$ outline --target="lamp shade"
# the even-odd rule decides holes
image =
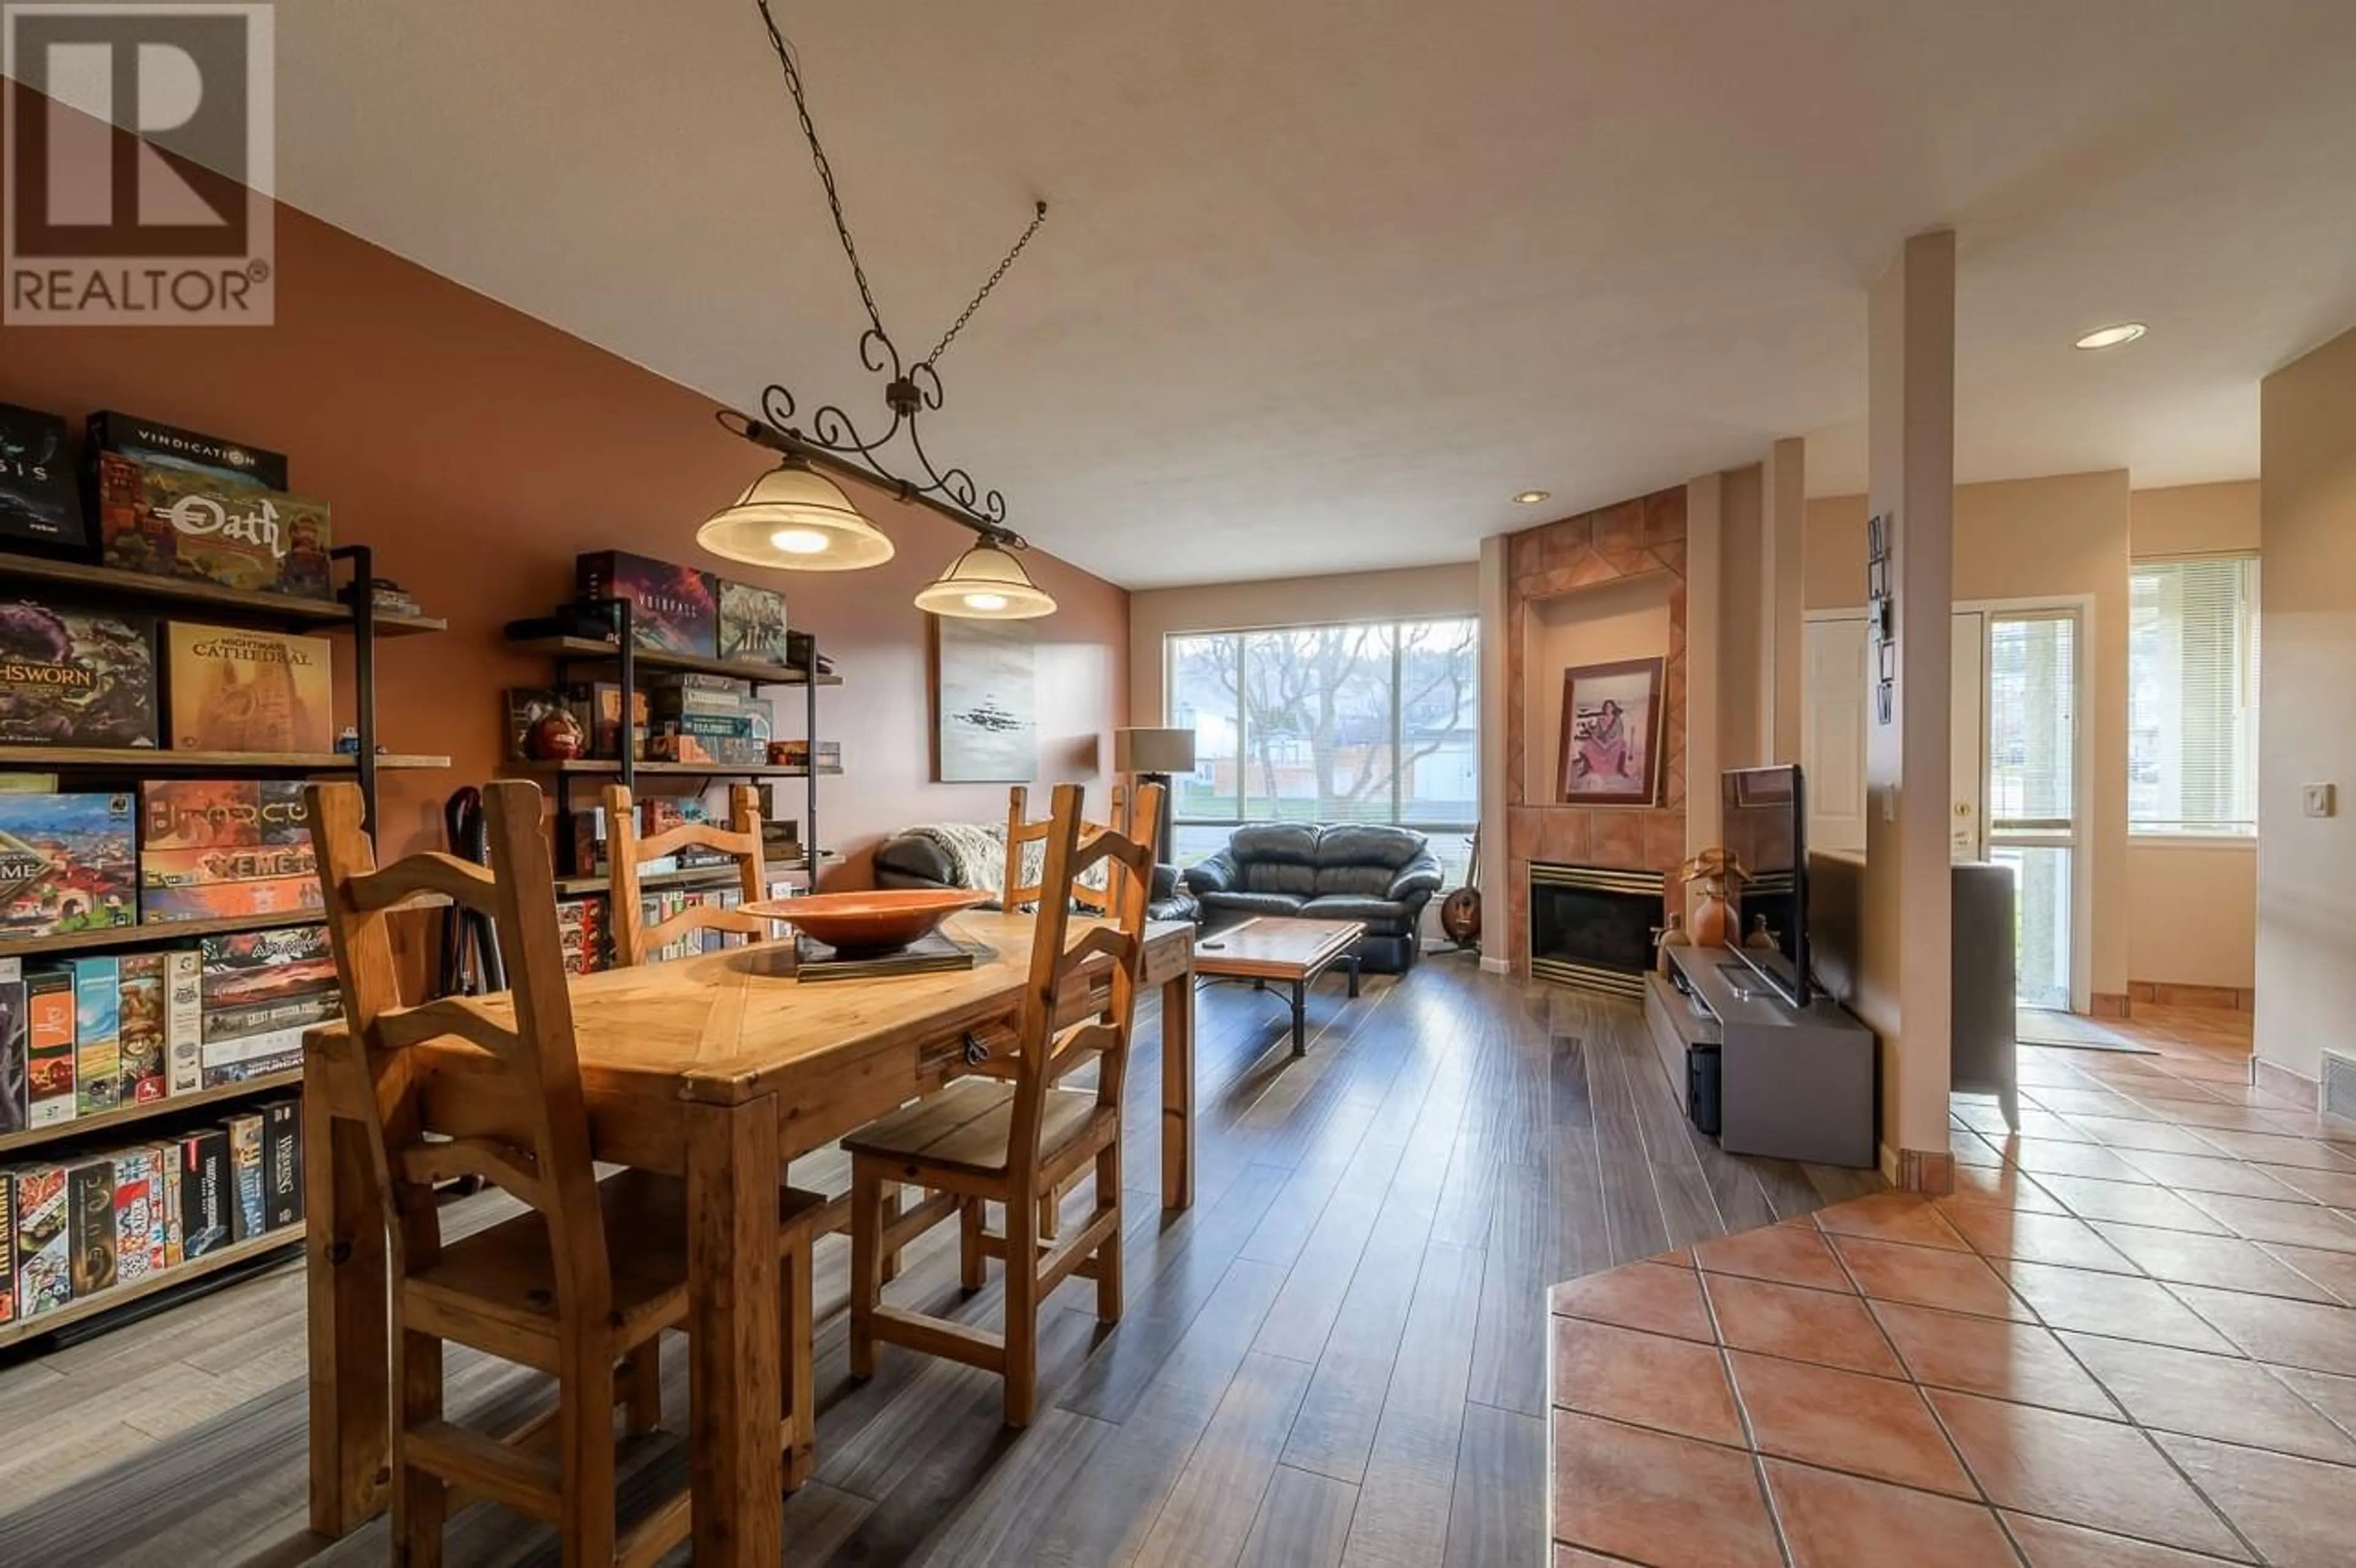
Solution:
[[[1115,772],[1131,773],[1190,773],[1196,768],[1195,734],[1192,729],[1168,728],[1123,728],[1114,731]]]
[[[895,552],[892,541],[859,512],[841,488],[798,458],[788,457],[784,464],[755,480],[734,503],[715,514],[698,529],[698,546],[725,559],[759,566],[797,571],[837,571],[864,569],[888,561]]]
[[[1034,618],[1053,613],[1057,607],[1053,598],[1032,581],[1019,560],[1009,551],[987,540],[964,551],[940,578],[916,594],[914,604],[927,613],[953,618],[1014,619]]]

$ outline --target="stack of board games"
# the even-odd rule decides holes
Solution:
[[[769,761],[780,766],[808,769],[812,767],[812,748],[809,740],[795,738],[777,741],[769,746]],[[816,771],[821,773],[838,773],[841,772],[841,742],[833,741],[820,741],[816,747]]]
[[[223,752],[325,753],[334,750],[333,647],[327,638],[174,622],[167,626],[168,737],[174,749]]]
[[[147,923],[267,914],[302,915],[323,908],[303,784],[293,781],[221,780],[150,780],[140,787],[140,917]]]
[[[201,939],[201,1084],[205,1089],[248,1081],[300,1067],[303,1034],[308,1028],[341,1017],[341,1001],[327,931],[320,925],[285,927],[208,936]]]
[[[789,653],[786,597],[767,588],[722,579],[718,582],[718,655],[722,660],[784,666],[788,662]]]
[[[768,703],[755,698],[750,682],[711,674],[686,672],[660,677],[648,683],[652,735],[650,745],[654,760],[755,768],[766,763],[773,720]]]
[[[584,553],[578,558],[576,581],[579,597],[584,601],[619,599],[630,604],[634,645],[648,651],[708,658],[715,657],[718,642],[717,580],[712,573],[616,550]]]
[[[691,907],[734,908],[744,902],[741,889],[729,888],[713,890],[663,890],[641,896],[641,908],[644,923],[648,928]],[[706,929],[686,932],[669,943],[647,952],[647,962],[670,961],[745,944],[751,939],[742,934]]]
[[[605,899],[601,896],[560,901],[557,905],[560,936],[567,972],[577,976],[596,973],[607,967]]]
[[[134,799],[125,793],[0,794],[0,946],[9,940],[129,925],[136,922],[138,907]]]
[[[0,959],[0,1132],[64,1126],[77,1118],[194,1093],[201,1087],[199,953],[191,948],[41,960]]]
[[[157,742],[157,685],[154,644],[156,625],[151,619],[21,598],[0,605],[0,744],[113,749],[154,747]]]
[[[0,403],[0,548],[78,558],[86,552],[88,539],[75,475],[68,461],[66,421],[58,416]]]
[[[112,568],[208,581],[240,590],[322,600],[330,597],[331,510],[325,502],[286,493],[287,469],[283,455],[109,411],[90,416],[87,445],[103,563]]]
[[[154,1277],[234,1243],[257,1239],[300,1224],[304,1150],[299,1102],[280,1099],[175,1135],[0,1168],[0,1326],[41,1316]]]

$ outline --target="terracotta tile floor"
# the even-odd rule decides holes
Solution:
[[[2247,1016],[2154,1008],[2123,1028],[2158,1054],[2022,1049],[2023,1136],[2008,1135],[1991,1101],[1958,1097],[1953,1127],[1959,1189],[1936,1202],[1889,1192],[1558,1286],[1552,1296],[1552,1504],[1557,1568],[1609,1563],[1778,1568],[2177,1568],[2225,1562],[2310,1568],[2356,1563],[2356,1132],[2247,1083]]]

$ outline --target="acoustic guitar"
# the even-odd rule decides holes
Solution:
[[[1447,893],[1442,901],[1440,912],[1440,924],[1444,933],[1460,948],[1476,946],[1481,932],[1481,898],[1477,888],[1480,867],[1478,827],[1471,837],[1471,858],[1466,884]]]

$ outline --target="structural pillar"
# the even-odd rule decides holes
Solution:
[[[1805,441],[1795,437],[1774,441],[1762,466],[1761,592],[1761,733],[1768,763],[1786,763],[1801,762],[1804,667],[1805,478]]]
[[[1480,546],[1477,583],[1479,623],[1479,807],[1478,885],[1484,891],[1481,968],[1493,973],[1506,974],[1514,962],[1510,944],[1519,934],[1511,933],[1508,854],[1506,713],[1508,703],[1520,699],[1507,694],[1509,615],[1510,534],[1483,537]]]
[[[1888,559],[1869,568],[1869,592],[1885,596],[1887,622],[1871,628],[1868,661],[1868,862],[1857,1011],[1879,1035],[1883,1072],[1882,1157],[1886,1175],[1901,1188],[1936,1193],[1953,1187],[1948,1136],[1953,945],[1950,864],[1954,323],[1955,247],[1952,230],[1914,235],[1871,289],[1869,303],[1869,514],[1879,520]]]

